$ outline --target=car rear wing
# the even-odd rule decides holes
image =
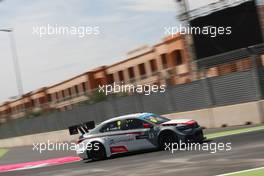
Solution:
[[[69,130],[70,135],[73,135],[81,133],[82,135],[89,132],[89,130],[93,129],[95,126],[95,122],[93,121],[89,121],[78,125],[71,126],[68,128]]]

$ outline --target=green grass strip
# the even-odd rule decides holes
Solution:
[[[264,168],[262,167],[263,168],[259,168],[247,170],[241,171],[230,173],[224,174],[220,176],[264,176]]]
[[[239,129],[233,130],[224,131],[220,132],[213,133],[205,135],[208,138],[206,139],[210,139],[226,136],[233,135],[242,133],[251,132],[257,131],[260,130],[264,130],[264,125],[262,126],[252,127]]]
[[[8,151],[7,149],[0,149],[0,158],[5,155]]]

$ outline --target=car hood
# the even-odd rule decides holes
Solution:
[[[192,119],[175,119],[162,123],[162,125],[174,125],[186,123],[190,121],[192,121]]]

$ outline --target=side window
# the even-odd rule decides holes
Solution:
[[[100,132],[104,132],[117,131],[121,130],[122,121],[120,120],[116,121],[110,122],[106,124],[101,128]]]
[[[126,130],[139,129],[143,128],[143,124],[144,122],[142,120],[138,119],[126,119],[124,125],[124,130]]]

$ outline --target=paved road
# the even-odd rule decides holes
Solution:
[[[192,176],[208,176],[257,167],[264,166],[264,130],[259,131],[223,137],[213,140],[212,142],[232,142],[232,150],[227,152],[223,151],[213,154],[207,151],[178,151],[172,155],[169,151],[157,151],[118,157],[98,162],[86,162],[82,161],[63,165],[53,166],[29,170],[17,171],[5,173],[1,175],[10,176],[68,176],[101,176],[105,175],[110,176],[161,176],[173,176],[177,175]]]
[[[20,147],[10,148],[7,154],[0,158],[0,165],[14,164],[17,163],[29,162],[43,160],[57,158],[69,156],[75,156],[77,152],[68,150],[62,151],[45,151],[41,153],[40,154],[37,150],[33,151],[33,146],[23,146],[25,147]]]
[[[77,152],[73,151],[42,151],[44,152],[40,154],[38,151],[33,151],[33,146],[25,146],[23,147],[18,147],[10,148],[7,154],[0,158],[0,165],[11,164],[17,163],[28,162],[43,160],[57,158],[69,156],[75,156]],[[239,126],[235,126],[223,128],[207,129],[203,130],[205,134],[209,134],[217,132],[221,132],[226,131],[240,129],[246,128],[255,127],[263,125],[264,124],[261,124],[257,125],[253,125]]]

